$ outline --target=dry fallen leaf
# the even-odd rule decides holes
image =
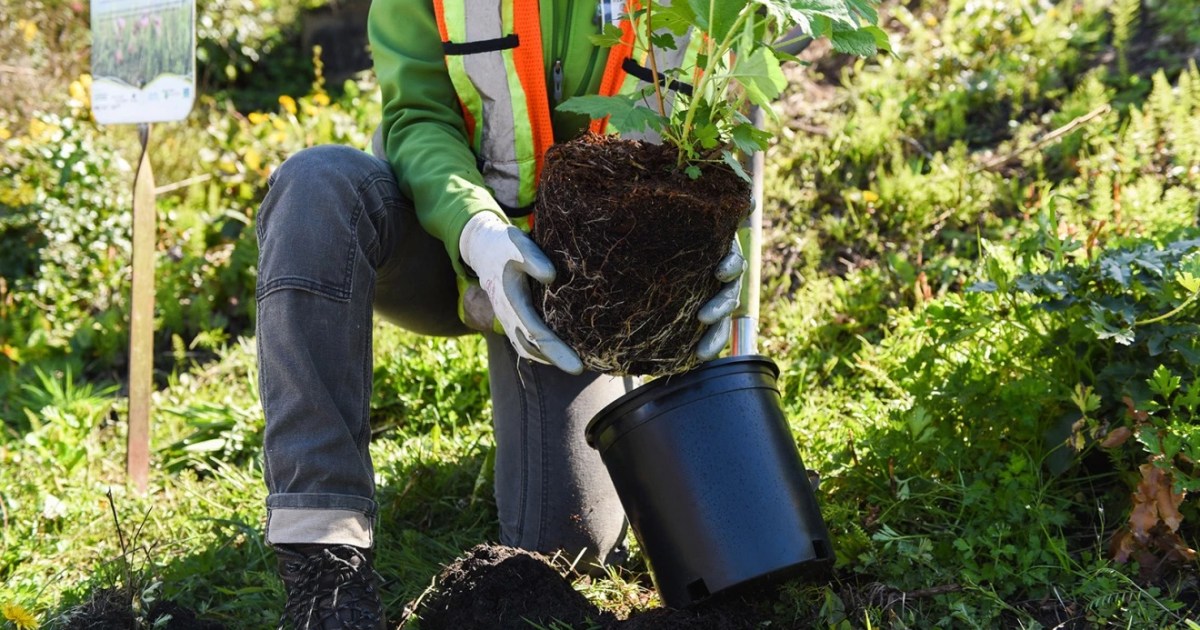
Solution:
[[[1122,426],[1110,431],[1100,443],[1100,447],[1108,449],[1116,448],[1124,444],[1132,435],[1132,429]]]

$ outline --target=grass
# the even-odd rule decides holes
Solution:
[[[1042,3],[951,0],[889,5],[886,12],[899,56],[843,66],[825,59],[794,75],[769,163],[762,351],[780,363],[783,400],[805,462],[822,473],[820,497],[839,560],[831,583],[790,583],[760,609],[771,627],[1195,627],[1196,561],[1153,552],[1153,544],[1194,546],[1200,512],[1189,494],[1174,506],[1182,520],[1170,530],[1166,503],[1129,562],[1114,561],[1113,534],[1136,530],[1144,465],[1167,471],[1181,489],[1195,483],[1197,349],[1193,340],[1200,317],[1187,276],[1200,276],[1200,255],[1181,244],[1197,238],[1200,191],[1200,39],[1187,1]],[[123,486],[125,400],[122,394],[122,213],[132,138],[88,123],[71,72],[39,84],[39,107],[0,107],[1,169],[17,186],[1,194],[0,313],[0,628],[17,627],[23,612],[54,628],[97,591],[122,585],[144,607],[168,597],[232,628],[273,627],[283,594],[262,538],[261,417],[252,339],[253,217],[267,174],[289,153],[314,142],[364,144],[379,106],[369,79],[331,100],[321,84],[269,111],[235,112],[226,100],[203,99],[192,121],[161,133],[160,182],[198,180],[159,197],[168,218],[162,239],[158,380],[153,487],[142,497]],[[429,340],[378,324],[372,421],[380,507],[378,560],[392,617],[424,592],[441,566],[498,531],[490,489],[492,444],[483,344],[477,339]],[[80,28],[68,5],[18,6],[17,20],[0,26],[0,45],[33,68],[82,51],[49,35]],[[657,605],[642,558],[576,587],[601,607],[620,615]],[[34,237],[66,230],[113,244],[109,254]],[[1173,244],[1184,247],[1178,259],[1159,267],[1146,262]],[[1133,435],[1118,446],[1101,445],[1120,427]],[[1046,296],[1075,278],[1067,302]],[[83,198],[90,213],[68,213]]]

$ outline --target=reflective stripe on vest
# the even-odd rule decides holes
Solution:
[[[527,215],[532,210],[543,155],[553,140],[548,97],[545,84],[540,27],[540,13],[537,0],[435,0],[434,6],[450,76],[461,105],[471,145],[478,159],[480,171],[493,196],[508,215],[515,217]]]

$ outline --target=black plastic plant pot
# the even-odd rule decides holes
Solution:
[[[626,394],[600,411],[587,427],[587,443],[599,450],[648,562],[657,588],[666,606],[682,608],[722,592],[770,584],[789,577],[825,572],[833,559],[829,535],[783,412],[776,381],[779,371],[774,362],[763,356],[739,356],[708,362],[687,373],[655,380]]]

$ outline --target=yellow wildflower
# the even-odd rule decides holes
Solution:
[[[330,105],[330,99],[328,95],[324,92],[318,92],[312,96],[312,101],[318,106],[324,107]]]
[[[261,154],[254,148],[249,148],[244,155],[244,160],[247,167],[251,170],[256,172],[260,170],[261,166]]]
[[[297,106],[295,101],[290,95],[281,95],[278,100],[281,106],[289,113],[293,115],[297,114]]]
[[[85,107],[90,107],[90,97],[91,75],[84,73],[77,80],[72,82],[69,87],[69,94],[72,99],[79,102]]]
[[[12,132],[4,125],[0,125],[0,140],[9,140],[12,136]]]
[[[273,127],[277,130],[282,131],[287,129],[287,125],[282,119],[276,118],[272,120]]]
[[[14,623],[19,630],[30,630],[38,628],[38,624],[32,614],[24,608],[17,604],[8,603],[3,606],[2,612],[5,619]]]
[[[36,192],[27,182],[22,182],[18,187],[0,187],[0,204],[12,207],[17,207],[33,203],[36,199]]]
[[[256,125],[260,124],[267,121],[269,117],[267,115],[260,112],[252,112],[247,116],[251,124]]]
[[[17,26],[21,31],[26,44],[30,44],[37,37],[39,30],[35,22],[24,19],[17,20]]]

